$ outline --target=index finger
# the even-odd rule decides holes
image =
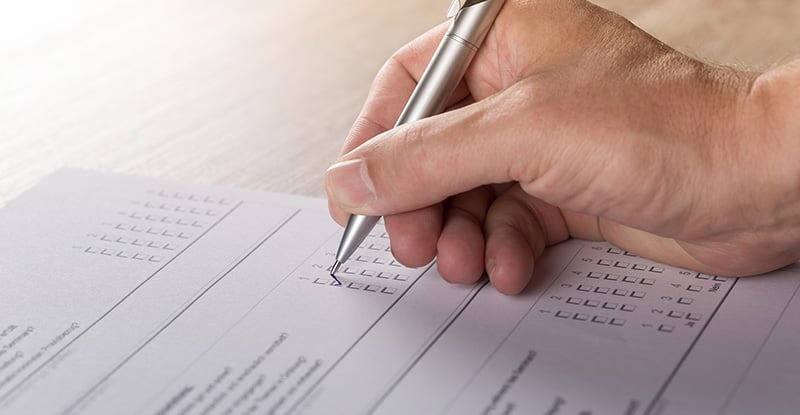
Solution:
[[[401,48],[387,61],[376,76],[364,105],[358,117],[354,123],[344,143],[341,154],[345,154],[372,138],[394,127],[395,124],[448,27],[448,23],[443,23],[422,35]],[[469,95],[466,83],[462,80],[450,99],[448,107],[462,100]]]

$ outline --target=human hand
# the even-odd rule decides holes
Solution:
[[[800,65],[788,65],[763,74],[713,67],[678,53],[613,13],[581,0],[508,0],[452,100],[449,112],[390,130],[447,27],[441,25],[398,51],[377,76],[367,101],[345,144],[342,157],[325,175],[332,217],[344,225],[349,213],[384,216],[395,257],[408,266],[421,266],[438,255],[439,272],[450,282],[474,283],[486,270],[499,292],[519,293],[530,281],[536,258],[546,247],[572,237],[609,241],[629,251],[667,263],[721,275],[748,275],[770,270],[797,260],[800,254],[799,123],[794,120],[800,101],[782,90],[800,90]]]

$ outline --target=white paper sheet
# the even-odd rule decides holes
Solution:
[[[800,280],[796,266],[758,278],[726,279],[660,265],[602,243],[570,241],[550,249],[538,263],[536,282],[522,296],[500,296],[490,285],[456,286],[445,283],[432,266],[409,270],[393,261],[385,231],[379,226],[340,273],[344,286],[334,286],[327,273],[341,230],[329,218],[323,201],[303,198],[64,169],[0,211],[0,411],[4,414],[396,414],[425,413],[474,414],[796,414],[800,409]]]

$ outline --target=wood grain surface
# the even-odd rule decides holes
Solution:
[[[443,19],[447,1],[413,0],[395,1],[373,0],[306,1],[250,0],[77,0],[71,1],[35,0],[0,3],[0,206],[58,168],[68,166],[323,197],[322,174],[335,158],[344,136],[362,104],[374,74],[394,50]],[[657,37],[684,52],[715,63],[765,68],[800,51],[800,2],[794,0],[603,0],[596,3],[617,11]]]

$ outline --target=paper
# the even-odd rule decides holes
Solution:
[[[386,232],[379,226],[340,273],[344,286],[334,286],[327,273],[342,230],[330,219],[321,200],[68,170],[53,175],[0,212],[0,414],[398,414],[429,413],[462,414],[795,414],[800,406],[800,308],[798,266],[758,278],[726,279],[657,264],[602,243],[570,241],[551,248],[538,263],[536,282],[521,296],[505,297],[484,282],[474,286],[449,285],[438,276],[434,266],[406,269],[392,259]]]

